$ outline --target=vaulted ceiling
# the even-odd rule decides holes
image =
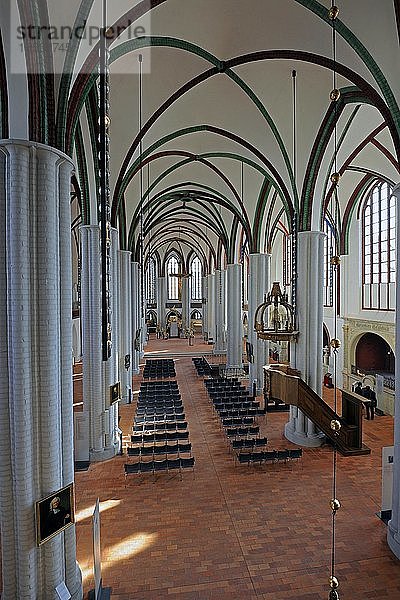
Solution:
[[[398,0],[355,0],[338,4],[340,12],[335,24],[337,65],[332,62],[332,23],[327,14],[332,3],[312,0],[267,0],[248,2],[237,0],[159,0],[148,2],[117,1],[108,2],[108,21],[121,36],[110,38],[111,170],[114,224],[119,226],[122,245],[135,251],[138,239],[139,213],[142,209],[146,248],[164,254],[168,248],[180,246],[186,253],[192,250],[209,259],[211,247],[217,249],[217,260],[237,261],[243,242],[252,252],[269,250],[277,223],[290,231],[294,220],[300,229],[320,229],[325,208],[333,212],[330,175],[334,169],[334,127],[336,123],[337,168],[342,174],[339,189],[339,215],[346,215],[378,176],[397,183],[399,177],[400,115],[399,4]],[[47,81],[46,90],[30,81],[26,88],[30,109],[30,137],[45,142],[43,112],[35,115],[37,97],[53,95],[56,108],[51,114],[51,102],[47,103],[48,132],[54,124],[54,144],[75,156],[79,165],[78,178],[86,205],[85,219],[96,220],[96,147],[97,108],[95,76],[89,74],[97,61],[97,51],[84,40],[79,44],[69,44],[62,57],[54,45],[42,43],[45,52],[52,52],[57,68],[66,72]],[[100,22],[100,0],[71,0],[67,3],[53,2],[48,5],[49,23],[57,26]],[[27,12],[37,5],[45,15],[46,0],[18,0],[22,23],[30,22]],[[337,104],[330,101],[335,66],[341,96]],[[142,110],[139,116],[139,55],[143,55]]]

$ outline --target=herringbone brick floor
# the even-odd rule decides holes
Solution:
[[[235,465],[217,418],[213,414],[202,380],[197,376],[190,357],[176,357],[177,378],[189,425],[190,437],[196,462],[195,475],[185,471],[181,481],[178,475],[159,473],[156,478],[131,476],[125,481],[122,467],[127,457],[117,457],[105,463],[91,465],[89,471],[76,474],[78,560],[83,572],[85,593],[93,587],[92,564],[91,512],[96,498],[100,498],[102,510],[103,583],[112,588],[113,600],[324,600],[328,597],[331,547],[331,521],[332,449],[328,446],[318,449],[305,449],[301,462],[294,464],[273,464],[252,468]],[[373,451],[368,457],[338,458],[338,496],[343,505],[336,518],[336,574],[340,581],[340,600],[398,600],[400,596],[400,563],[391,553],[386,543],[386,526],[375,514],[380,510],[381,492],[381,447],[393,444],[393,418],[382,415],[373,421],[364,421],[364,441]],[[261,420],[262,431],[269,437],[268,449],[293,447],[282,435],[287,414],[269,414]],[[145,350],[186,351],[202,351],[210,349],[197,340],[196,346],[189,348],[186,340],[151,341]],[[134,412],[134,404],[121,408],[123,434],[128,436]],[[141,378],[135,378],[134,389],[138,389]]]

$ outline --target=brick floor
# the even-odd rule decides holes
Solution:
[[[217,419],[213,414],[202,380],[197,376],[190,357],[180,356],[176,358],[177,377],[189,425],[190,437],[196,462],[195,473],[185,472],[181,481],[178,475],[159,473],[156,478],[131,476],[125,481],[123,471],[125,456],[91,466],[88,472],[76,474],[77,512],[91,508],[98,496],[105,507],[102,516],[103,582],[112,589],[112,598],[116,600],[253,600],[315,600],[328,598],[331,548],[331,517],[332,451],[329,445],[319,449],[305,449],[301,463],[268,465],[254,468],[235,465]],[[338,494],[343,506],[337,516],[336,573],[340,581],[340,600],[383,599],[398,600],[400,596],[400,566],[386,545],[386,526],[374,514],[380,509],[381,487],[381,447],[392,444],[393,418],[384,416],[365,422],[364,441],[373,451],[368,457],[338,458]],[[78,559],[83,570],[85,594],[92,587],[92,550],[90,518],[83,514],[77,525]],[[288,414],[269,414],[261,422],[262,432],[268,436],[270,449],[292,447],[282,434]],[[186,340],[150,341],[145,351],[201,352],[210,348],[197,340],[196,346],[189,348]],[[121,407],[123,433],[128,436],[134,412],[134,405]],[[140,386],[138,377],[134,382],[135,390]]]

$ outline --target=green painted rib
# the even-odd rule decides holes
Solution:
[[[343,144],[344,140],[356,115],[361,107],[361,104],[358,104],[354,109],[346,123],[341,135],[340,136],[337,144],[337,148],[336,155]],[[330,180],[330,174],[332,171],[335,160],[335,155],[333,155],[331,159],[326,173],[322,195],[322,199],[325,199],[328,185]],[[321,205],[321,211],[320,218],[321,224],[323,217],[323,202]]]
[[[354,212],[358,204],[368,189],[372,184],[375,178],[371,177],[365,184],[357,195],[349,212],[349,218],[347,219],[346,226],[344,232],[344,243],[343,254],[348,254],[349,244],[349,240],[350,228],[352,221]]]
[[[112,49],[110,55],[110,61],[111,63],[125,55],[138,49],[152,46],[157,47],[169,47],[183,50],[198,56],[215,66],[223,68],[223,62],[213,55],[197,45],[181,39],[169,37],[153,36],[146,36],[139,38],[127,41]],[[295,203],[296,210],[298,210],[298,193],[295,184],[294,176],[291,163],[283,140],[274,121],[259,98],[249,86],[231,69],[227,69],[223,72],[234,81],[252,101],[267,122],[277,142],[286,166],[291,184]]]
[[[388,107],[393,117],[397,131],[400,136],[400,111],[392,91],[382,71],[372,56],[363,44],[356,36],[340,19],[335,19],[336,32],[345,40],[356,53],[369,70],[382,93]],[[331,22],[329,18],[329,9],[322,5],[316,0],[295,0],[300,4],[314,13],[331,26]]]
[[[89,186],[88,173],[86,159],[83,136],[80,124],[78,124],[75,139],[75,148],[77,157],[80,186],[82,192],[81,205],[81,213],[82,223],[87,226],[90,222],[90,209]]]
[[[66,142],[65,137],[69,94],[72,80],[72,74],[75,64],[77,55],[79,50],[80,40],[74,35],[70,41],[67,49],[63,68],[63,72],[60,79],[58,99],[57,110],[56,144],[59,149],[65,150]],[[84,26],[90,13],[94,0],[82,0],[79,7],[74,24],[74,29]],[[83,100],[82,107],[85,100]]]

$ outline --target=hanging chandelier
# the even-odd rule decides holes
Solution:
[[[293,306],[289,303],[287,293],[281,291],[279,282],[274,282],[271,290],[265,297],[264,302],[257,307],[254,319],[254,329],[259,339],[275,341],[274,342],[295,340],[300,332],[295,329],[295,319]]]

